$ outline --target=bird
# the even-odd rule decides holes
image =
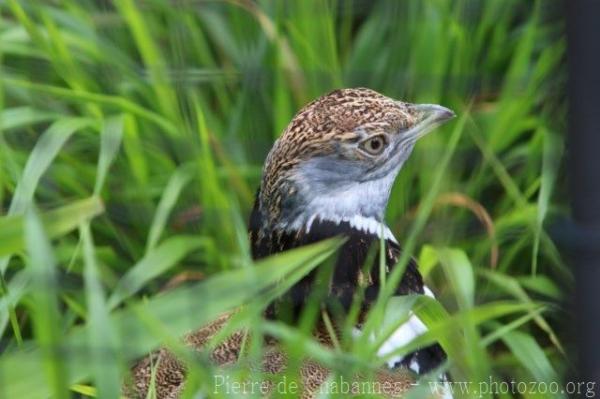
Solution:
[[[388,275],[398,262],[402,248],[383,219],[393,184],[404,163],[410,155],[418,139],[455,116],[454,112],[443,106],[432,104],[412,104],[395,100],[368,88],[335,90],[306,105],[293,119],[268,154],[264,167],[262,180],[250,219],[250,235],[252,255],[256,259],[339,235],[347,238],[337,258],[329,285],[328,299],[336,301],[348,310],[357,290],[361,285],[365,287],[364,297],[361,305],[364,316],[377,298],[381,287],[378,255],[368,269],[363,268],[374,242],[385,241],[385,264]],[[420,375],[439,367],[446,357],[440,345],[436,344],[402,357],[396,357],[391,366],[408,368]],[[424,323],[414,314],[382,346],[381,354],[385,355],[426,331]],[[397,295],[420,294],[433,296],[432,292],[424,283],[415,260],[411,258],[395,291]],[[299,312],[313,289],[316,272],[312,272],[293,287],[288,295],[294,311]],[[276,304],[268,309],[271,317],[276,313]]]
[[[262,176],[250,217],[248,231],[251,253],[255,260],[340,235],[345,239],[338,252],[326,285],[323,307],[325,313],[335,313],[335,323],[349,311],[358,290],[362,290],[359,316],[354,329],[359,335],[367,312],[376,301],[382,287],[379,252],[372,256],[374,245],[383,242],[385,274],[389,274],[399,261],[402,249],[391,230],[385,223],[384,216],[395,180],[418,140],[456,115],[449,109],[437,104],[414,104],[393,99],[368,88],[345,88],[332,91],[312,101],[299,110],[271,148],[264,163]],[[412,377],[429,373],[444,363],[447,357],[438,343],[405,355],[392,357],[376,377],[380,380],[410,382]],[[291,318],[296,321],[318,283],[318,269],[301,278],[285,295],[268,305],[264,316],[269,319]],[[156,385],[164,398],[178,397],[184,383],[185,367],[164,348],[152,354],[166,359],[156,373]],[[413,313],[380,347],[378,355],[385,356],[424,333],[428,327]],[[433,292],[425,285],[415,260],[411,257],[393,294],[398,295],[419,294],[433,296]],[[312,397],[318,386],[327,380],[328,370],[308,359],[301,368],[306,398]],[[217,365],[225,365],[236,361],[241,353],[240,336],[236,332],[210,354]],[[152,360],[151,356],[142,360],[133,369],[134,391],[144,397],[149,385]],[[229,316],[225,316],[214,323],[188,335],[184,341],[200,351]],[[276,373],[285,369],[286,355],[270,340],[261,369]],[[318,321],[314,334],[321,343],[331,346],[336,337]],[[404,390],[388,395],[401,396]],[[335,324],[334,334],[340,331]]]

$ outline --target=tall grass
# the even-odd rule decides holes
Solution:
[[[279,336],[293,355],[308,354],[340,373],[374,362],[375,345],[364,341],[343,351],[322,349],[304,330],[256,320],[263,305],[335,251],[337,241],[327,242],[251,264],[245,227],[265,155],[276,137],[304,103],[336,87],[366,86],[406,101],[439,103],[454,109],[460,118],[420,142],[397,180],[386,217],[408,254],[417,257],[426,280],[439,293],[437,301],[429,298],[392,299],[385,319],[398,324],[412,307],[431,329],[403,351],[438,339],[451,357],[447,366],[457,381],[556,381],[569,365],[557,333],[565,316],[560,304],[573,279],[548,231],[546,220],[566,214],[565,198],[560,188],[563,120],[565,111],[562,26],[555,1],[478,0],[332,1],[78,1],[7,0],[0,5],[0,111],[0,337],[0,397],[19,398],[86,396],[115,397],[131,360],[165,343],[189,362],[188,398],[197,390],[210,391],[211,365],[182,348],[177,338],[229,309],[246,304],[236,322],[256,332]],[[383,302],[369,322],[375,330],[385,310]]]

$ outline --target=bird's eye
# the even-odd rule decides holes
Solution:
[[[382,153],[385,148],[387,142],[384,136],[380,135],[371,138],[361,143],[361,148],[369,154],[372,155],[378,155]]]

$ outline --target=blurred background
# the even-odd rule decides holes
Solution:
[[[563,160],[566,120],[564,20],[560,1],[474,0],[404,0],[218,1],[172,0],[58,1],[8,0],[0,3],[0,338],[0,397],[69,397],[74,395],[112,397],[133,358],[234,306],[248,302],[257,291],[271,283],[266,274],[257,275],[264,285],[230,277],[250,264],[245,226],[260,180],[262,163],[272,144],[298,110],[309,101],[338,87],[368,87],[402,101],[442,104],[454,110],[459,117],[420,142],[396,181],[386,220],[402,244],[411,237],[410,249],[445,310],[436,316],[442,327],[458,329],[462,338],[444,345],[451,355],[448,367],[457,379],[479,381],[543,381],[561,388],[537,396],[565,396],[563,375],[574,368],[562,338],[569,325],[563,301],[574,280],[552,236],[552,222],[568,216]],[[185,291],[196,298],[181,302],[160,293]],[[220,290],[206,291],[204,281],[221,276]],[[129,351],[117,345],[118,337],[139,348]],[[207,366],[199,361],[191,370],[201,375]],[[157,320],[140,316],[140,306]],[[202,390],[201,378],[190,386]]]

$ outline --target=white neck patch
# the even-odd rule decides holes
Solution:
[[[358,230],[390,241],[397,242],[391,231],[381,220],[385,211],[393,182],[399,168],[378,179],[365,181],[353,181],[347,184],[339,186],[331,184],[330,180],[320,180],[324,174],[323,169],[314,168],[312,164],[308,162],[296,177],[299,198],[302,198],[300,211],[291,222],[282,227],[288,230],[304,230],[309,231],[315,221],[326,221],[338,224],[346,222],[352,227]],[[336,175],[334,180],[342,180]]]
[[[355,215],[351,217],[338,217],[330,215],[324,216],[317,214],[310,217],[303,228],[305,229],[308,234],[315,220],[322,221],[327,221],[339,224],[346,221],[351,227],[369,234],[375,235],[381,239],[389,240],[395,243],[398,243],[388,226],[372,217],[367,217],[359,215]]]

